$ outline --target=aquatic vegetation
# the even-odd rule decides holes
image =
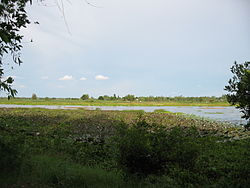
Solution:
[[[225,114],[222,112],[203,112],[206,114]]]
[[[163,109],[157,109],[153,111],[155,112],[153,113],[172,113],[174,112],[167,111]]]
[[[19,187],[28,185],[32,187],[115,187],[163,187],[167,184],[171,187],[188,187],[207,186],[213,187],[230,186],[243,187],[249,184],[249,162],[250,132],[243,129],[193,116],[171,113],[149,113],[134,111],[127,112],[119,111],[60,110],[34,109],[2,109],[0,111],[0,164],[1,168],[0,177],[0,184],[6,187],[14,185]]]
[[[142,110],[121,110],[124,112],[130,112],[143,113],[146,111]]]

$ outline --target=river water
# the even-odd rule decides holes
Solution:
[[[71,109],[82,108],[90,110],[94,110],[98,108],[102,110],[113,110],[117,111],[130,110],[143,110],[146,112],[152,112],[155,110],[159,109],[163,109],[167,111],[175,112],[179,112],[188,114],[192,114],[194,115],[212,119],[218,121],[229,122],[233,124],[238,125],[246,124],[247,120],[241,119],[242,114],[239,111],[239,110],[234,107],[210,107],[188,106],[72,106],[50,105],[10,105],[0,104],[0,108],[36,108],[57,109]]]

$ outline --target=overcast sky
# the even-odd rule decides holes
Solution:
[[[89,1],[92,5],[87,4],[84,0],[76,0],[64,1],[56,5],[54,0],[46,0],[46,5],[40,5],[35,2],[32,6],[28,6],[28,11],[32,22],[37,21],[41,24],[32,24],[22,31],[25,37],[22,53],[22,58],[24,62],[20,67],[16,66],[13,70],[7,70],[7,74],[15,77],[15,88],[19,91],[18,96],[30,96],[35,93],[40,97],[80,97],[84,92],[96,97],[105,94],[110,95],[116,94],[122,96],[133,93],[137,96],[219,96],[225,93],[223,89],[231,75],[230,68],[235,61],[242,63],[250,60],[250,0],[101,0]]]

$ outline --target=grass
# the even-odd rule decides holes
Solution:
[[[125,185],[121,177],[115,172],[110,172],[96,167],[92,167],[92,168],[78,164],[68,160],[61,157],[48,155],[36,155],[29,159],[28,163],[23,164],[21,171],[22,171],[22,175],[21,180],[23,180],[18,183],[21,185],[27,183],[34,186],[39,185],[47,185],[53,187],[61,187],[59,186],[68,187],[95,187],[99,188],[106,187],[121,187]],[[30,171],[30,167],[32,167],[32,171]]]
[[[247,187],[250,182],[249,175],[250,171],[250,132],[241,128],[196,117],[171,113],[160,110],[153,113],[148,113],[141,111],[89,111],[80,109],[72,111],[66,110],[31,109],[4,109],[0,110],[0,179],[1,187],[231,187]]]
[[[88,100],[84,101],[79,99],[75,100],[65,99],[38,99],[34,100],[27,98],[16,98],[9,100],[5,98],[0,98],[0,104],[5,104],[26,105],[70,105],[75,106],[73,105],[82,106],[230,106],[230,104],[226,102],[202,102],[204,103],[196,102],[187,102],[189,101],[184,102],[180,101],[170,102],[156,102],[148,101],[150,102],[128,101],[112,101],[92,100]]]

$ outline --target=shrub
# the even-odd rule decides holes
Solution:
[[[13,143],[9,143],[1,139],[0,142],[0,154],[1,152],[0,161],[0,168],[2,172],[11,170],[19,165],[19,159],[20,157],[19,152],[19,148],[14,145]]]
[[[33,93],[31,98],[32,100],[36,100],[37,99],[37,95],[34,93]]]
[[[174,128],[170,131],[165,130],[164,127],[156,125],[150,125],[143,120],[136,123],[138,124],[131,127],[125,126],[121,127],[118,138],[118,163],[127,175],[136,175],[144,177],[153,174],[157,174],[162,173],[166,171],[171,167],[176,166],[187,169],[192,169],[194,165],[199,152],[198,145],[193,138],[198,135],[196,130],[194,129],[185,130],[177,127]]]
[[[17,133],[13,133],[9,134],[7,131],[1,130],[1,128],[2,128],[0,124],[0,128],[1,131],[0,136],[0,174],[4,175],[6,172],[8,173],[12,172],[20,167],[24,153],[23,154],[22,142],[23,144],[23,139],[20,134],[19,136]]]
[[[129,94],[125,96],[122,98],[126,101],[133,101],[137,98],[133,95]]]
[[[89,95],[87,94],[83,94],[81,97],[82,100],[88,100],[89,99]]]
[[[96,167],[91,167],[83,166],[63,158],[57,156],[45,155],[39,155],[31,157],[31,159],[25,162],[22,169],[22,181],[29,185],[33,185],[35,187],[95,187],[99,188],[106,187],[126,187],[126,186],[118,174],[114,172],[109,172]]]
[[[104,97],[103,96],[99,96],[98,99],[99,100],[104,100]]]

